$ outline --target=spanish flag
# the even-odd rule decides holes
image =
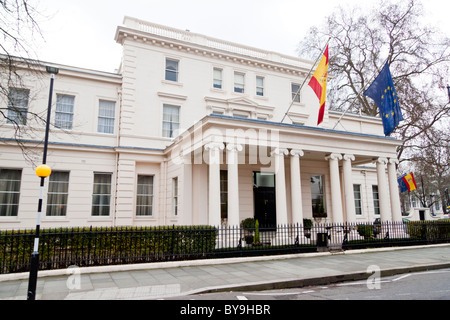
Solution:
[[[320,101],[320,106],[317,125],[323,121],[325,106],[326,94],[326,90],[328,70],[329,59],[328,58],[328,44],[322,58],[319,63],[318,66],[309,83],[309,85],[313,90]]]
[[[408,191],[410,192],[411,191],[415,190],[417,187],[413,173],[412,172],[404,175],[397,180],[399,180],[400,190],[401,192]]]

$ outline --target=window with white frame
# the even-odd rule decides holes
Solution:
[[[180,123],[180,108],[181,107],[172,105],[164,104],[163,107],[163,114],[162,133],[163,137],[172,138],[176,137],[178,134]]]
[[[67,207],[69,183],[69,172],[57,171],[53,171],[49,177],[48,193],[47,198],[47,205],[46,216],[66,216],[67,211]]]
[[[153,208],[153,176],[149,175],[138,175],[137,183],[136,216],[152,216]]]
[[[221,218],[222,220],[227,219],[227,214],[228,210],[227,206],[228,202],[228,171],[224,170],[220,170],[220,194],[221,214]]]
[[[298,84],[292,83],[291,86],[292,99],[295,103],[296,102],[300,103],[300,91],[299,93],[300,85]]]
[[[112,134],[114,133],[115,115],[115,102],[111,101],[101,100],[99,102],[98,126],[98,132],[101,133],[105,133]]]
[[[22,171],[19,169],[0,169],[0,216],[18,216],[18,210],[20,194],[21,179],[21,175]]]
[[[379,198],[378,185],[372,185],[372,191],[374,207],[374,211],[375,215],[380,215]]]
[[[55,119],[55,127],[65,129],[71,130],[73,125],[74,102],[75,96],[57,94],[56,98]]]
[[[222,69],[218,68],[214,68],[213,71],[213,87],[217,89],[222,89]]]
[[[110,212],[111,194],[111,189],[112,173],[94,173],[93,193],[92,200],[92,216],[109,216]]]
[[[172,59],[167,58],[166,60],[165,75],[165,80],[176,82],[178,82],[179,70],[179,61]]]
[[[235,72],[234,75],[234,92],[240,93],[244,93],[245,89],[245,74],[243,73]]]
[[[264,78],[259,76],[257,76],[256,79],[256,95],[260,96],[264,96]]]
[[[353,187],[354,195],[355,207],[355,211],[356,215],[362,215],[362,208],[361,189],[361,185],[357,184],[354,184]]]
[[[11,123],[17,125],[26,125],[27,120],[28,106],[29,94],[30,90],[27,89],[9,88],[7,110],[8,108],[7,119],[7,123]]]
[[[172,180],[172,206],[173,214],[174,216],[178,216],[178,177],[174,177]]]

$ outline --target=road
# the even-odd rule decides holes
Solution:
[[[368,281],[349,282],[329,285],[330,286],[304,287],[304,288],[249,292],[232,292],[201,294],[171,298],[171,300],[267,300],[450,300],[450,269],[442,269],[438,270],[405,274],[382,278],[377,278],[375,273]]]

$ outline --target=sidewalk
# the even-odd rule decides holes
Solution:
[[[381,277],[402,273],[450,267],[450,244],[362,250],[354,250],[336,253],[327,252],[273,256],[172,262],[81,268],[73,268],[62,270],[40,271],[37,286],[37,300],[123,300],[168,298],[176,296],[205,292],[240,290],[258,290],[295,287],[310,285],[322,285],[333,282],[364,279],[373,274],[373,267],[368,274],[368,266],[380,267]],[[0,300],[25,300],[28,284],[28,273],[0,275]]]

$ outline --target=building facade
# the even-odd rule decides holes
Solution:
[[[118,72],[110,73],[52,64],[60,69],[54,83],[50,138],[47,163],[53,170],[46,183],[41,227],[79,226],[172,225],[238,225],[244,218],[255,217],[263,224],[303,223],[303,218],[324,222],[344,222],[371,221],[375,219],[401,221],[401,216],[396,169],[396,149],[402,142],[384,135],[381,119],[326,110],[323,124],[316,126],[319,104],[312,90],[306,85],[296,94],[312,66],[313,62],[126,17],[123,24],[117,28],[115,39],[124,51]],[[24,65],[20,71],[24,76],[21,88],[10,85],[9,98],[0,101],[1,106],[19,123],[19,134],[11,120],[3,119],[0,125],[0,229],[34,228],[39,194],[39,179],[33,172],[41,160],[44,125],[31,116],[43,114],[47,111],[49,83],[44,64]]]

